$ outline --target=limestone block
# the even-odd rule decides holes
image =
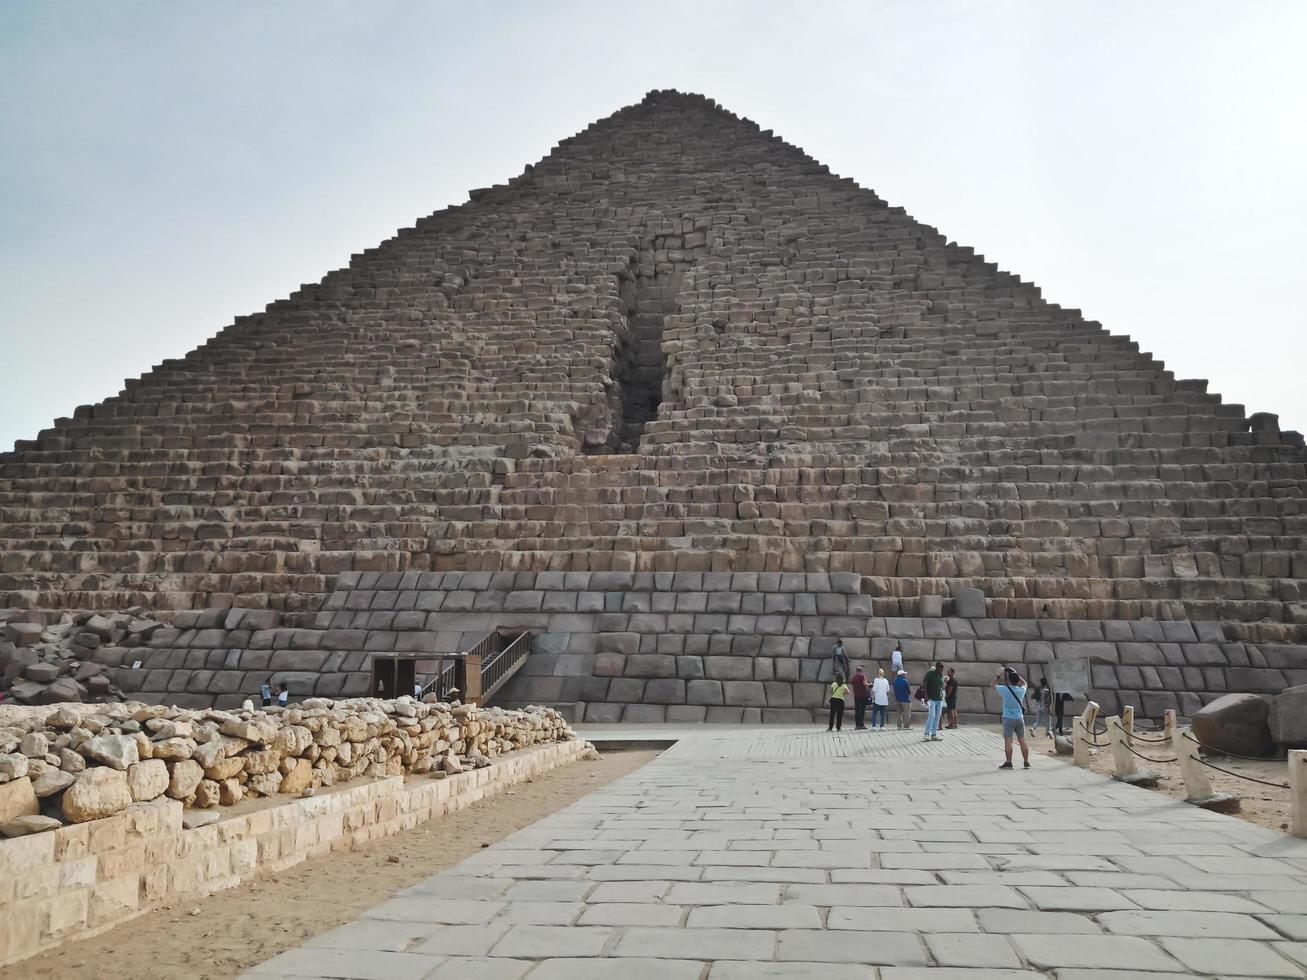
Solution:
[[[1307,684],[1288,688],[1272,699],[1269,715],[1269,725],[1272,740],[1278,744],[1297,748],[1307,746]]]
[[[958,617],[964,619],[983,619],[986,615],[985,596],[981,590],[973,588],[961,588],[956,591],[955,598],[955,612]]]
[[[109,816],[127,808],[133,802],[126,772],[105,766],[95,766],[88,769],[78,775],[75,783],[66,790],[61,801],[62,812],[67,820],[74,823],[80,823]]]
[[[170,775],[166,763],[157,757],[128,766],[126,771],[128,788],[133,802],[143,802],[153,800],[164,794],[169,785]]]
[[[1203,744],[1219,750],[1252,756],[1266,754],[1272,747],[1270,724],[1270,705],[1269,700],[1256,694],[1236,693],[1225,695],[1211,702],[1192,717],[1193,735]]]
[[[25,775],[0,785],[0,821],[9,821],[20,817],[37,814],[39,810],[38,800],[31,779]]]

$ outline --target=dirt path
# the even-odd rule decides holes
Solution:
[[[42,980],[91,976],[105,980],[176,980],[179,976],[199,980],[226,980],[314,935],[336,927],[400,889],[413,884],[557,810],[655,758],[656,751],[609,752],[600,761],[571,763],[477,804],[391,838],[302,863],[274,879],[259,879],[196,901],[147,913],[98,937],[78,941],[0,969],[0,980]]]

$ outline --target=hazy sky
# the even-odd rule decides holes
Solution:
[[[180,356],[241,314],[260,309],[428,213],[518,173],[563,138],[658,87],[705,93],[796,143],[833,168],[1043,288],[1045,296],[1134,337],[1182,377],[1204,377],[1230,401],[1281,414],[1283,427],[1307,429],[1307,322],[1303,294],[1307,249],[1307,2],[948,2],[858,3],[600,2],[388,3],[5,0],[0,14],[0,452],[170,357]]]

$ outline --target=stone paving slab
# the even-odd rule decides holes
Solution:
[[[1212,814],[1047,758],[1037,758],[1031,771],[998,772],[998,737],[977,729],[924,745],[914,732],[839,733],[743,727],[674,730],[679,741],[653,762],[320,936],[249,971],[248,978],[459,978],[727,980],[818,977],[828,980],[1142,980],[1152,977],[1307,977],[1307,843],[1232,818]]]

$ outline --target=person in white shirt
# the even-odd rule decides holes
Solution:
[[[878,669],[876,677],[872,680],[872,706],[870,728],[883,730],[886,723],[888,710],[890,686],[883,669]],[[879,727],[876,723],[879,716]]]
[[[891,672],[895,677],[903,668],[903,654],[900,644],[896,643],[895,648],[891,656]]]

